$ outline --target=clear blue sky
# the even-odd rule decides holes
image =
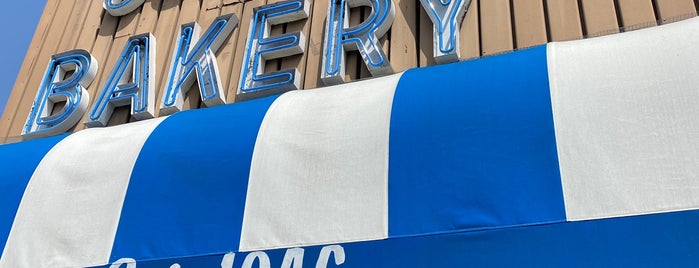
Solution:
[[[23,61],[46,2],[46,0],[22,0],[20,1],[3,1],[3,6],[0,10],[0,23],[3,27],[4,41],[0,43],[0,50],[3,54],[2,57],[3,63],[0,67],[0,114],[4,111],[5,105],[14,84],[17,75]]]

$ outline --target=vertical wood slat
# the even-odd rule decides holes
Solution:
[[[81,30],[85,21],[88,12],[92,1],[89,0],[85,1],[76,2],[71,13],[66,26],[65,31],[60,41],[57,51],[60,52],[68,51],[74,49],[77,43],[80,38]]]
[[[161,7],[163,0],[148,0],[144,3],[134,34],[135,35],[150,33],[153,33],[155,30],[159,20],[159,16]],[[156,44],[157,46],[157,39]]]
[[[247,29],[242,29],[241,26],[242,21],[239,21],[239,23],[233,30],[230,36],[222,46],[218,55],[217,56],[219,69],[221,76],[222,85],[226,90],[227,103],[231,103],[235,102],[235,91],[237,88],[237,81],[233,81],[234,73],[238,71],[233,68],[233,60],[238,52],[236,48],[239,42],[244,43],[246,38]],[[222,4],[223,5],[221,14],[235,14],[239,19],[243,11],[244,3],[234,2],[226,5],[226,0],[224,0]]]
[[[621,25],[626,30],[628,30],[657,25],[653,7],[652,0],[617,0],[617,7],[619,11]]]
[[[7,134],[4,136],[19,136],[22,128],[29,112],[44,74],[46,66],[52,55],[57,53],[59,43],[66,29],[68,23],[69,15],[72,10],[75,3],[70,0],[63,0],[59,2],[56,14],[49,27],[47,35],[43,42],[37,58],[37,63],[28,77],[26,85],[20,89],[22,92],[21,98],[17,101],[17,109],[14,115]]]
[[[479,17],[479,4],[480,0],[472,0],[462,23],[460,31],[460,59],[469,59],[481,56],[481,41],[480,39],[481,33]]]
[[[117,29],[117,31],[114,36],[115,41],[123,37],[129,37],[134,34],[143,8],[147,5],[145,3],[142,7],[126,15],[119,17],[119,23]]]
[[[581,39],[583,34],[580,11],[579,9],[577,0],[546,0],[546,9],[548,16],[548,24],[550,41],[561,41]]]
[[[490,55],[513,50],[512,23],[510,13],[510,0],[487,0],[480,2],[481,33],[482,55]]]
[[[19,107],[19,101],[25,93],[24,87],[28,82],[29,77],[35,66],[40,65],[38,56],[41,51],[41,47],[48,36],[48,31],[52,21],[55,17],[57,11],[59,0],[48,0],[44,8],[43,13],[38,23],[23,62],[18,72],[15,83],[6,103],[4,111],[0,120],[0,142],[6,142],[5,138],[9,136],[16,136],[19,134],[11,133],[7,134]]]
[[[322,61],[321,56],[323,48],[323,38],[328,6],[328,1],[318,0],[314,0],[314,9],[312,13],[310,25],[310,33],[308,37],[308,48],[306,52],[306,65],[305,70],[300,70],[305,77],[303,88],[307,89],[321,87],[322,83],[320,80],[320,73]]]
[[[88,11],[87,16],[82,26],[82,30],[80,32],[77,43],[74,48],[79,49],[84,49],[92,53],[92,48],[98,37],[99,32],[104,12],[102,5],[102,1],[98,0],[92,0]]]
[[[664,23],[673,21],[687,17],[692,17],[696,15],[696,8],[694,2],[691,0],[655,0],[656,3],[657,13],[659,15],[659,19]]]
[[[420,4],[418,14],[419,34],[418,59],[418,63],[420,67],[435,65],[436,64],[433,53],[433,32],[434,26],[424,8]],[[477,3],[477,0],[472,1]]]
[[[394,72],[401,72],[418,66],[417,57],[415,56],[417,52],[417,46],[416,44],[418,39],[417,30],[418,25],[416,8],[421,7],[417,0],[394,0],[395,8],[395,17],[390,31],[392,39],[390,43],[390,61]]]
[[[515,46],[518,48],[524,48],[546,43],[547,41],[546,21],[545,19],[543,1],[541,0],[512,0],[514,15]]]
[[[164,84],[167,78],[167,74],[170,68],[170,63],[168,59],[172,52],[173,44],[178,27],[177,22],[180,10],[180,6],[181,0],[163,0],[158,17],[158,22],[153,34],[155,36],[157,45],[156,58],[155,82],[156,88],[154,89],[156,92],[154,107],[156,117],[160,116],[160,106],[162,94],[164,90]]]
[[[582,11],[585,28],[585,36],[591,37],[619,32],[619,27],[618,20],[615,9],[615,5],[613,0],[581,0]]]

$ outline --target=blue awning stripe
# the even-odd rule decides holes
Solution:
[[[157,127],[146,142],[134,167],[124,204],[112,254],[112,261],[125,256],[138,259],[148,259],[157,256],[177,256],[217,252],[236,251],[239,241],[251,159],[258,130],[266,111],[277,96],[240,103],[178,113],[171,116]]]
[[[394,99],[391,123],[389,169],[389,236],[402,236],[549,222],[558,222],[566,220],[559,170],[548,80],[546,45],[514,53],[428,68],[410,70],[401,77]]]

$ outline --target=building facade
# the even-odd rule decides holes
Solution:
[[[161,102],[180,25],[196,21],[204,30],[220,15],[235,14],[241,21],[215,53],[227,103],[242,101],[237,92],[252,17],[253,9],[276,1],[188,0],[149,0],[132,12],[116,17],[104,11],[102,0],[78,1],[48,0],[0,122],[0,135],[5,143],[21,141],[21,134],[46,70],[46,65],[52,55],[75,49],[83,49],[90,52],[99,66],[93,82],[86,89],[90,97],[90,107],[104,86],[130,37],[151,32],[157,42],[154,86],[156,90],[154,107]],[[692,0],[577,0],[544,1],[540,0],[503,0],[483,1],[473,0],[470,4],[459,29],[459,58],[463,60],[491,55],[534,46],[553,41],[572,40],[633,30],[695,16],[699,5]],[[394,73],[411,68],[436,65],[433,54],[433,23],[418,1],[394,1],[395,13],[391,28],[379,39]],[[326,86],[320,78],[324,37],[328,7],[327,1],[310,1],[308,18],[272,25],[270,35],[300,31],[308,39],[302,47],[303,53],[265,61],[264,74],[295,67],[300,74],[300,90]],[[372,77],[358,51],[347,52],[344,81],[352,81]],[[136,121],[130,114],[128,106],[119,106],[108,120],[108,125],[115,125]],[[195,90],[188,90],[182,109],[195,109],[203,106],[196,83]],[[371,13],[370,7],[360,7],[351,9],[349,25],[358,24]],[[86,115],[68,131],[78,131],[85,128]],[[58,102],[53,109],[54,113],[61,110],[63,103]],[[154,117],[161,116],[156,106]]]

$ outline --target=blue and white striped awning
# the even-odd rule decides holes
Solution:
[[[588,40],[556,43],[483,59],[412,70],[391,76],[315,90],[298,91],[241,103],[178,113],[171,116],[107,128],[90,129],[73,134],[0,146],[0,267],[302,267],[337,267],[600,266],[692,266],[699,263],[699,48],[699,18],[658,27]]]

